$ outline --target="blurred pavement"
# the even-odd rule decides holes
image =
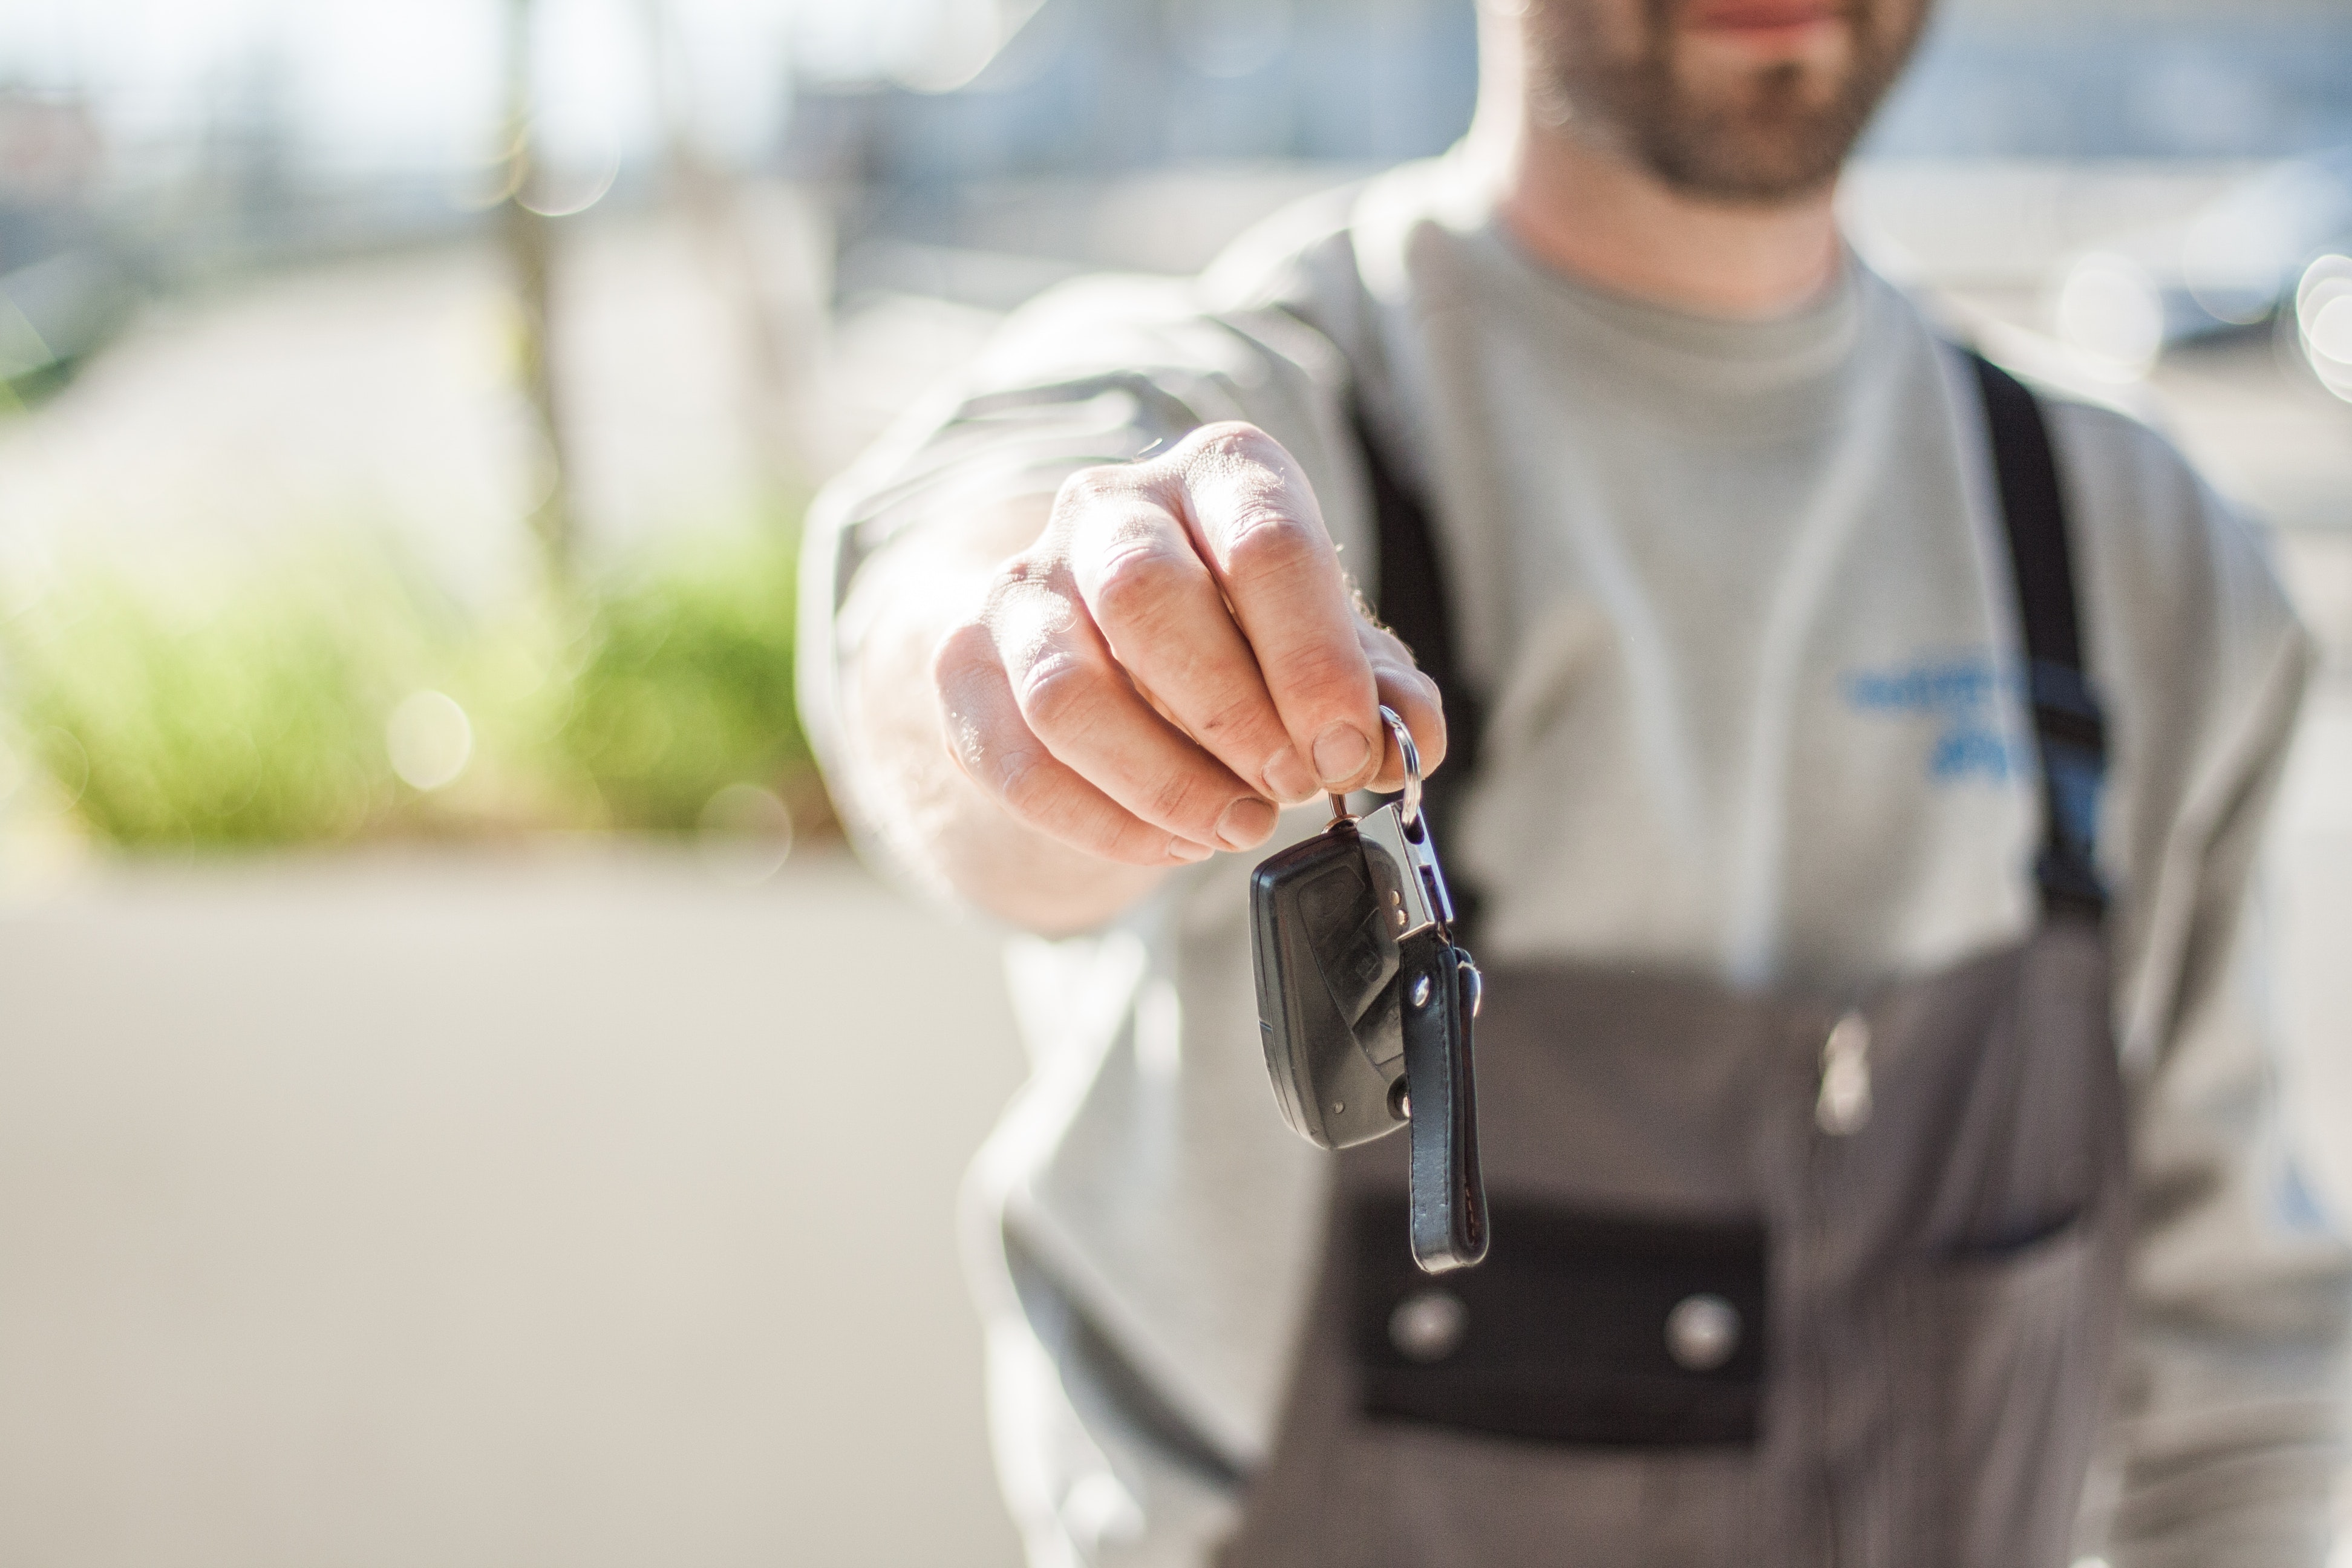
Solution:
[[[902,905],[837,853],[812,853],[761,889],[726,888],[688,856],[585,847],[509,857],[427,855],[92,871],[0,923],[0,1563],[95,1568],[635,1568],[804,1563],[834,1568],[1008,1568],[1019,1556],[985,1459],[977,1341],[950,1237],[957,1177],[1020,1071],[991,942]]]

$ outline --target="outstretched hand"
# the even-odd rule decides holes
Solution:
[[[1203,427],[1167,452],[1139,464],[1086,468],[1064,484],[1042,536],[995,571],[982,605],[941,639],[931,668],[948,744],[961,772],[1015,819],[1098,858],[1148,868],[1193,862],[1261,844],[1273,833],[1278,808],[1326,792],[1402,787],[1402,763],[1376,710],[1384,703],[1404,719],[1428,772],[1444,759],[1446,731],[1437,691],[1400,641],[1361,614],[1307,482],[1284,447],[1255,426],[1230,422]]]

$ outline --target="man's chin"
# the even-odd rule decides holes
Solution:
[[[1814,195],[1830,184],[1908,53],[1926,7],[1895,0],[1679,0],[1653,5],[1654,26],[1641,53],[1611,57],[1601,38],[1580,27],[1578,0],[1535,0],[1532,40],[1539,70],[1538,108],[1549,108],[1549,122],[1591,144],[1630,156],[1675,190],[1699,197],[1748,204],[1781,204]]]
[[[1840,20],[1805,29],[1801,47],[1772,47],[1735,29],[1697,29],[1677,33],[1665,65],[1679,99],[1700,112],[1727,118],[1754,119],[1765,113],[1832,115],[1853,96],[1859,62],[1850,26]]]
[[[1802,200],[1832,185],[1857,133],[1850,114],[1832,104],[1809,113],[1777,105],[1776,110],[1676,116],[1673,124],[1651,127],[1643,152],[1644,163],[1670,186],[1687,195],[1725,202],[1770,205]]]
[[[1769,202],[1801,198],[1832,184],[1867,113],[1855,100],[1853,57],[1841,23],[1830,58],[1726,68],[1730,61],[1696,49],[1674,61],[1674,109],[1643,128],[1650,159],[1659,174],[1688,194],[1732,200]]]

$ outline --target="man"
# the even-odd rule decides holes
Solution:
[[[2305,641],[2252,544],[2159,439],[2105,410],[2025,393],[1949,344],[1841,244],[1832,204],[1838,168],[1921,29],[1925,0],[1494,0],[1476,126],[1461,149],[1275,220],[1193,285],[1084,283],[1032,306],[951,397],[913,416],[819,507],[807,570],[805,710],[856,827],[911,875],[1022,928],[1011,965],[1037,1071],[975,1170],[996,1442],[1036,1563],[2056,1563],[2094,1550],[2118,1564],[2320,1563],[2348,1270],[2274,1136],[2243,963],[2245,888],[2308,660]],[[1440,847],[1479,906],[1481,1114],[1495,1204],[1491,1260],[1435,1287],[1396,1273],[1401,1140],[1324,1156],[1281,1127],[1255,1045],[1245,877],[1266,847],[1319,829],[1324,795],[1400,784],[1375,705],[1402,714],[1430,767],[1458,752]]]

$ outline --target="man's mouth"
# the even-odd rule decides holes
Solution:
[[[1768,48],[1801,46],[1812,40],[1819,33],[1842,24],[1845,18],[1844,6],[1836,0],[1697,0],[1685,9],[1682,19],[1685,29]]]

